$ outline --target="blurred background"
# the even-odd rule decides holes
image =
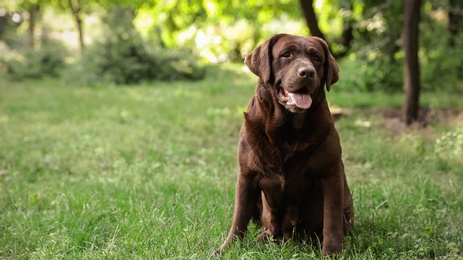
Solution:
[[[225,239],[232,217],[237,172],[236,152],[239,129],[248,103],[253,94],[257,77],[246,69],[242,59],[257,46],[276,32],[325,37],[340,67],[340,79],[327,95],[343,147],[343,157],[356,211],[356,224],[353,234],[344,240],[344,250],[338,259],[462,259],[463,255],[463,34],[463,0],[247,0],[147,0],[0,0],[0,259],[208,259]],[[230,249],[223,259],[323,259],[317,243],[255,243],[259,228],[254,224],[242,245]],[[421,90],[421,118],[414,124],[405,127],[402,118],[410,96],[404,90]],[[413,64],[419,84],[407,87],[405,74],[410,48],[419,62]],[[418,18],[418,26],[405,26],[407,18]],[[418,39],[417,45],[406,44]],[[415,98],[420,91],[411,91]]]
[[[110,82],[116,84],[135,84],[146,81],[163,80],[202,79],[205,75],[204,67],[213,64],[240,62],[258,44],[275,33],[286,33],[321,36],[327,40],[334,55],[350,72],[343,76],[349,88],[364,91],[382,90],[392,92],[402,90],[404,54],[402,46],[402,36],[404,21],[404,0],[309,0],[291,1],[287,0],[217,1],[186,0],[144,1],[70,0],[9,0],[0,2],[0,75],[15,80],[46,77],[59,77],[64,81],[85,84],[94,84],[98,82]],[[426,0],[417,12],[421,12],[419,40],[419,54],[422,88],[426,90],[460,90],[463,77],[463,0]]]

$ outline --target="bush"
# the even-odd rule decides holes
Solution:
[[[402,3],[395,1],[386,1],[382,4],[368,8],[362,19],[355,24],[355,40],[352,47],[353,51],[351,57],[360,61],[361,65],[355,73],[356,77],[351,77],[360,91],[374,91],[399,92],[403,91],[404,63],[403,39],[400,35],[403,29],[403,17],[395,15],[402,12]],[[455,37],[455,48],[449,47],[449,40],[448,23],[440,18],[430,9],[431,5],[427,4],[428,11],[424,13],[420,23],[419,46],[420,80],[422,89],[429,91],[444,90],[456,90],[459,82],[463,77],[463,47],[463,36]]]
[[[463,78],[463,35],[457,38],[456,39],[456,47],[449,47],[448,40],[450,36],[445,27],[441,25],[422,32],[421,50],[420,52],[421,78],[422,88],[426,90],[435,91],[439,90],[458,91],[458,84]],[[442,37],[436,37],[434,36],[441,33]]]
[[[182,80],[189,80],[202,79],[205,75],[205,71],[191,51],[181,49],[148,48],[139,35],[132,24],[134,13],[129,9],[113,8],[106,16],[103,20],[107,27],[101,41],[87,47],[84,53],[84,57],[80,63],[75,65],[72,69],[66,72],[65,80],[74,82],[78,81],[84,84],[88,84],[102,82],[108,82],[116,84],[136,84],[144,81],[163,80],[161,81]]]
[[[87,49],[81,62],[68,69],[63,77],[65,81],[79,82],[82,84],[94,84],[100,82],[119,84],[135,84],[146,81],[152,81],[159,80],[163,81],[182,80],[196,80],[203,79],[205,75],[205,69],[201,66],[191,51],[180,49],[169,49],[155,48],[151,49],[145,48],[141,42],[126,40],[122,40],[114,42],[109,41],[95,44]]]
[[[378,55],[377,57],[369,57],[364,60],[360,69],[360,73],[362,73],[364,77],[364,84],[362,90],[369,91],[384,91],[389,93],[402,91],[403,87],[404,68],[403,63],[403,59],[399,60],[392,61]]]
[[[6,70],[13,80],[34,79],[41,78],[45,76],[56,77],[60,76],[60,73],[65,66],[65,62],[64,60],[67,54],[67,50],[61,42],[57,41],[49,41],[43,43],[41,47],[37,50],[28,51],[23,54],[18,52],[10,53],[3,61],[6,66]]]

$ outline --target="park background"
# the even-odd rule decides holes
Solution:
[[[463,257],[463,194],[463,4],[459,0],[415,0],[237,1],[167,1],[13,0],[0,3],[0,259],[206,259],[223,242],[231,223],[236,175],[236,145],[240,124],[257,79],[243,64],[243,57],[275,32],[318,36],[325,38],[340,67],[340,80],[327,95],[342,142],[343,156],[356,211],[356,225],[351,236],[346,237],[340,258],[355,259],[441,258],[456,259]],[[225,253],[224,258],[273,259],[322,258],[318,247],[303,242],[289,241],[282,244],[256,243],[257,227],[251,226],[247,238]],[[413,86],[405,84],[405,45],[410,39],[406,20],[419,14],[416,49],[418,80]],[[406,93],[412,87],[417,99],[416,117],[409,121],[405,113],[407,105]],[[418,9],[405,7],[418,2]]]

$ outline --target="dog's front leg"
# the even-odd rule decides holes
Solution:
[[[256,209],[257,205],[258,196],[260,196],[260,191],[254,185],[254,179],[253,174],[240,173],[237,180],[236,189],[236,196],[235,201],[234,214],[233,218],[232,225],[227,238],[220,248],[216,252],[216,254],[221,254],[224,250],[230,246],[234,239],[238,238],[242,239],[245,235],[247,230],[247,227],[252,216]]]
[[[340,252],[342,250],[343,230],[343,200],[344,188],[342,174],[343,169],[342,166],[336,168],[334,172],[329,172],[327,176],[321,179],[322,189],[323,187],[324,205],[323,236],[323,244],[322,251],[323,255],[329,255]]]

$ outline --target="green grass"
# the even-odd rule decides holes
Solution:
[[[223,241],[231,224],[236,174],[236,144],[243,111],[253,93],[256,78],[233,67],[229,70],[210,69],[207,80],[195,82],[157,83],[135,86],[114,87],[108,86],[85,87],[64,85],[55,80],[16,82],[0,81],[0,259],[206,259]],[[463,255],[463,193],[463,164],[456,140],[463,140],[463,126],[458,118],[424,128],[394,130],[377,111],[381,108],[401,106],[402,95],[370,94],[351,92],[344,86],[338,90],[335,85],[327,97],[333,106],[354,109],[336,123],[343,145],[345,163],[356,209],[356,224],[353,235],[345,239],[345,249],[339,259],[375,259],[436,258],[461,259]],[[254,243],[257,231],[252,225],[248,237],[225,253],[224,258],[259,259],[305,259],[321,258],[319,248],[291,241],[281,244]],[[462,94],[445,93],[423,93],[424,105],[437,111],[441,108],[453,107],[463,111]]]

